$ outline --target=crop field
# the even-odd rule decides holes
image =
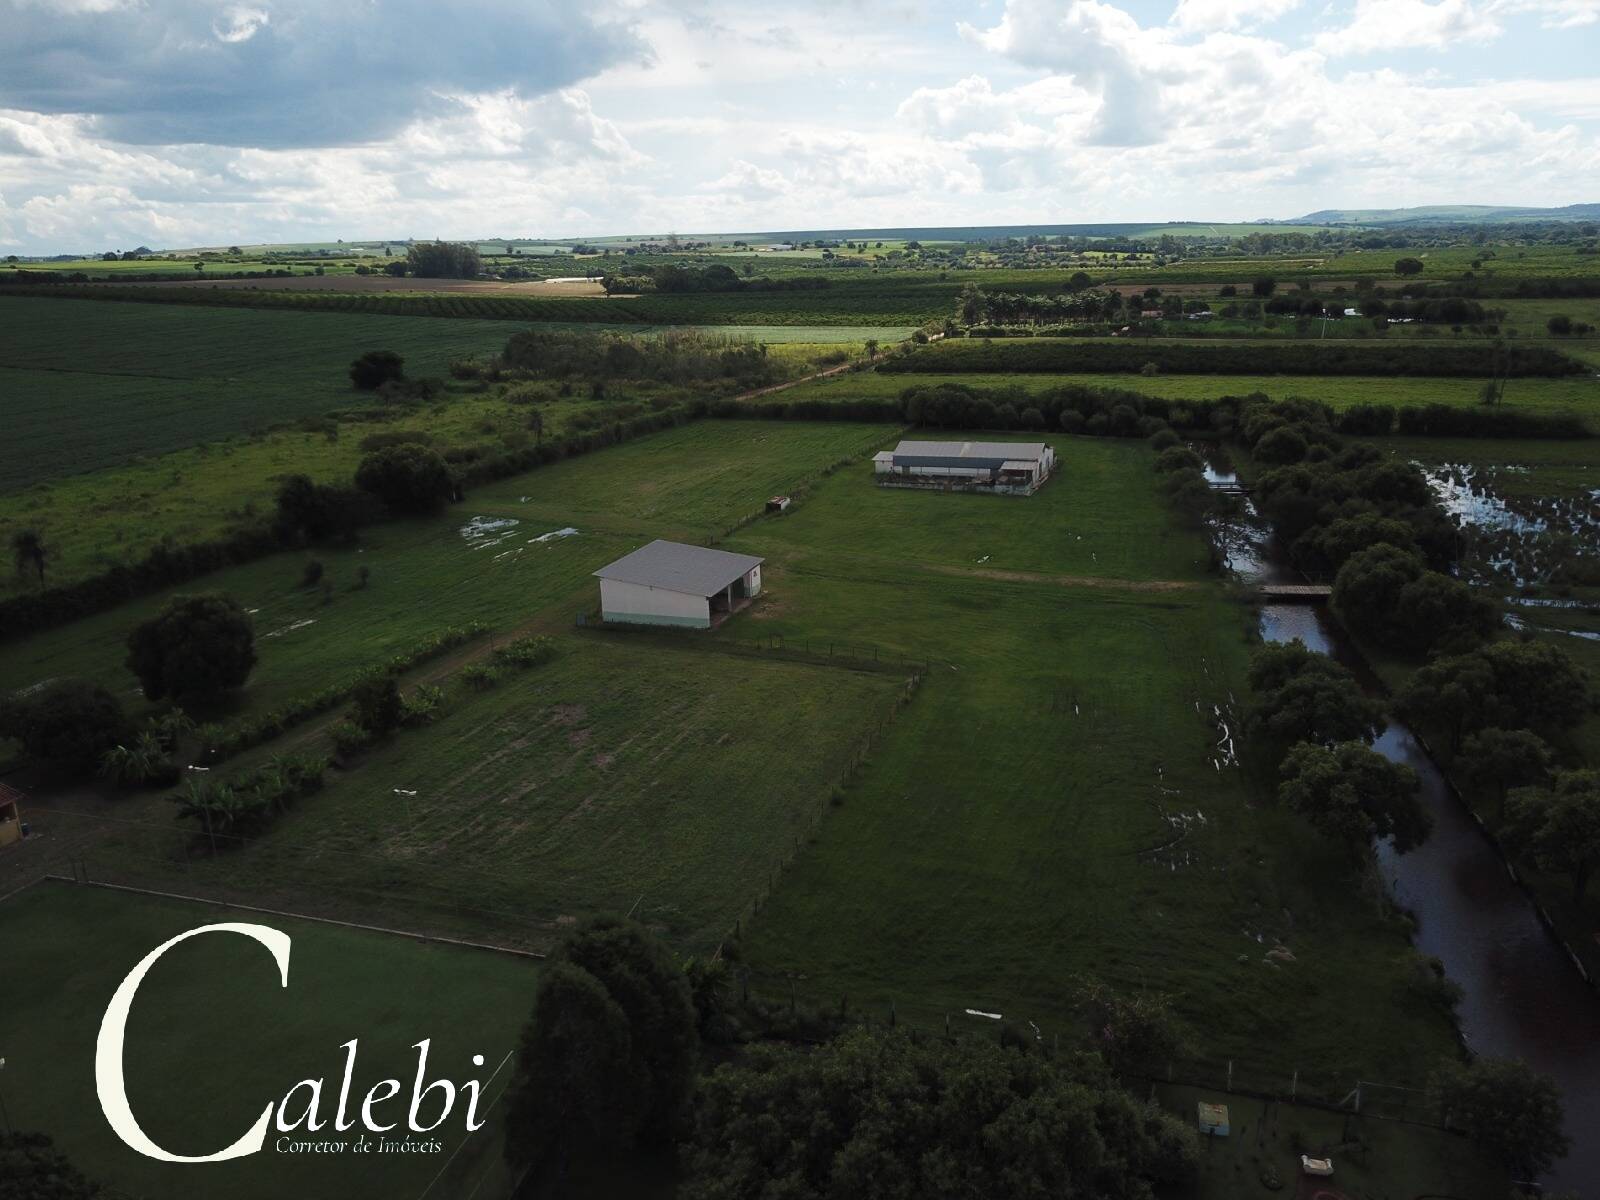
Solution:
[[[308,314],[0,297],[0,389],[7,395],[8,453],[0,467],[0,492],[250,431],[339,408],[366,405],[370,398],[352,389],[347,374],[350,361],[369,349],[391,349],[403,355],[411,376],[442,376],[451,358],[497,352],[521,326],[488,321],[446,323]],[[64,327],[75,330],[71,338],[58,336]]]
[[[430,1038],[430,1076],[484,1080],[515,1046],[532,1004],[538,965],[531,959],[148,896],[61,884],[41,884],[0,903],[0,939],[7,948],[7,968],[0,976],[0,1001],[20,1036],[7,1038],[4,1086],[11,1120],[21,1128],[49,1130],[60,1148],[90,1177],[115,1182],[117,1195],[183,1200],[195,1195],[195,1171],[204,1169],[206,1194],[256,1200],[320,1193],[366,1200],[420,1197],[435,1174],[445,1171],[434,1194],[465,1196],[481,1185],[505,1187],[496,1108],[511,1071],[507,1067],[483,1091],[491,1123],[465,1142],[462,1100],[440,1132],[444,1148],[438,1154],[296,1155],[275,1152],[275,1130],[260,1154],[202,1168],[166,1165],[141,1156],[118,1141],[101,1114],[92,1070],[97,1029],[112,993],[132,966],[167,939],[208,922],[244,921],[269,925],[293,938],[287,987],[282,989],[267,951],[244,937],[209,934],[178,945],[159,961],[141,986],[127,1031],[125,1067],[130,1104],[138,1122],[158,1144],[178,1154],[212,1154],[239,1137],[262,1111],[302,1078],[325,1078],[323,1119],[336,1101],[347,1039],[360,1038],[351,1094],[358,1098],[383,1077],[400,1078],[404,1105],[416,1070],[415,1041]],[[482,1070],[469,1063],[475,1052],[486,1059]]]
[[[461,319],[660,325],[912,326],[950,311],[960,285],[917,276],[880,282],[875,279],[854,286],[848,281],[831,288],[790,292],[667,294],[633,297],[565,297],[445,292],[381,291],[365,289],[271,290],[143,285],[51,285],[47,300],[88,298],[101,302],[137,302],[165,305],[329,312],[383,316],[443,317]]]
[[[1198,375],[1104,373],[976,374],[890,374],[867,371],[805,382],[772,398],[770,403],[896,399],[908,387],[958,384],[985,390],[1016,388],[1033,393],[1069,385],[1125,390],[1168,399],[1200,400],[1259,392],[1276,399],[1296,396],[1313,398],[1340,410],[1359,404],[1386,404],[1398,407],[1442,404],[1454,407],[1477,407],[1483,380],[1440,378],[1349,376]],[[1507,381],[1503,404],[1507,410],[1544,414],[1575,414],[1583,417],[1600,432],[1600,379],[1580,375],[1558,379],[1530,378]]]
[[[454,690],[442,720],[379,746],[247,846],[193,861],[180,876],[171,825],[124,827],[99,846],[98,857],[118,878],[248,897],[271,906],[485,936],[546,949],[573,920],[595,913],[632,911],[684,953],[710,954],[731,930],[738,915],[823,817],[831,793],[868,731],[892,714],[906,674],[718,652],[720,643],[607,632],[561,634],[553,663],[507,677],[487,693]]]
[[[1593,255],[1580,254],[1575,245],[1500,245],[1489,247],[1467,246],[1397,250],[1392,248],[1355,251],[1327,260],[1324,270],[1385,274],[1397,279],[1393,271],[1393,261],[1405,257],[1416,257],[1424,263],[1424,272],[1416,278],[1420,283],[1459,277],[1470,271],[1481,280],[1490,281],[1501,278],[1600,276],[1600,266]]]
[[[1060,1030],[1073,976],[1090,971],[1119,987],[1171,990],[1206,1054],[1315,1077],[1326,1090],[1366,1069],[1421,1077],[1452,1044],[1447,1020],[1411,992],[1405,938],[1351,891],[1341,854],[1255,795],[1237,767],[1219,765],[1213,704],[1235,725],[1250,637],[1248,616],[1202,580],[1200,539],[1167,535],[1144,447],[1063,438],[1061,476],[1030,500],[875,490],[865,465],[833,475],[789,516],[742,529],[733,545],[769,554],[767,606],[747,621],[790,640],[846,637],[870,628],[893,647],[933,658],[927,682],[751,926],[744,955],[776,996],[794,984],[814,1000],[931,1024],[969,1007]],[[974,532],[960,568],[905,537],[905,502]],[[1117,542],[1120,558],[1104,564],[1095,543]],[[1263,955],[1280,941],[1295,957],[1279,964]],[[1078,506],[1086,549],[1064,516]],[[1045,512],[1055,488],[1062,514]]]
[[[595,455],[569,460],[483,489],[439,518],[391,522],[367,528],[359,545],[279,555],[225,570],[173,591],[224,590],[255,611],[259,663],[235,707],[239,712],[265,711],[295,696],[340,682],[444,629],[477,621],[502,629],[519,625],[560,600],[572,599],[557,621],[565,626],[593,598],[589,572],[656,535],[700,543],[760,508],[769,496],[879,444],[894,427],[812,423],[779,426],[769,422],[707,421],[657,434]],[[28,639],[0,644],[0,674],[11,691],[67,675],[94,679],[131,700],[136,681],[123,665],[127,632],[165,602],[166,592]],[[334,588],[331,599],[301,584],[308,557],[321,561]],[[532,539],[570,527],[579,534],[536,543]],[[360,569],[369,572],[366,585],[357,587]]]

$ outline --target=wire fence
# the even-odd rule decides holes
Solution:
[[[796,836],[793,846],[769,872],[765,885],[739,911],[734,918],[729,933],[736,942],[741,936],[745,925],[762,910],[785,872],[804,849],[806,838],[830,808],[844,801],[844,792],[855,779],[869,760],[871,754],[893,725],[902,709],[909,705],[921,686],[924,674],[919,672],[910,676],[896,695],[892,704],[867,731],[851,752],[840,772],[831,791],[813,811],[811,821],[806,833]],[[721,958],[725,944],[719,947],[714,957]]]
[[[913,657],[897,649],[869,642],[764,634],[729,633],[726,629],[706,630],[606,622],[597,609],[579,614],[575,626],[584,631],[712,653],[753,656],[860,670],[875,670],[926,674],[931,666],[930,660]]]

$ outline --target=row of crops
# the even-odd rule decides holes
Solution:
[[[711,293],[609,299],[444,293],[270,290],[54,284],[0,289],[0,294],[64,298],[384,315],[550,322],[599,322],[615,324],[824,325],[914,325],[953,310],[956,284],[933,289],[879,289],[847,287],[818,292],[765,294]]]

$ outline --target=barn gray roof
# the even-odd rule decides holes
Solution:
[[[700,596],[712,596],[763,563],[763,558],[662,540],[657,540],[593,572],[600,578]]]
[[[1046,445],[1042,443],[928,441],[908,441],[900,441],[894,452],[896,457],[903,456],[921,458],[961,458],[1038,461],[1044,457]]]

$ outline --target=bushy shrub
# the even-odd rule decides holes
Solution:
[[[390,381],[404,379],[402,356],[392,351],[376,350],[366,352],[351,363],[349,373],[353,386],[360,390],[373,391]]]

